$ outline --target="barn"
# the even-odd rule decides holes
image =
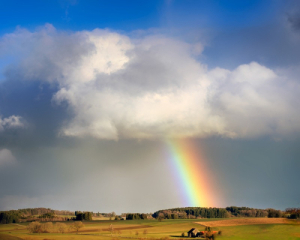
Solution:
[[[188,237],[194,237],[192,238],[198,237],[199,233],[198,235],[199,232],[198,229],[194,228],[192,228],[192,229],[188,231]]]

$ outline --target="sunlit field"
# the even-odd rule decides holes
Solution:
[[[197,224],[194,219],[185,219],[183,220],[164,220],[160,222],[156,220],[106,221],[84,221],[84,227],[79,230],[78,233],[73,229],[69,228],[73,222],[65,222],[68,228],[65,233],[29,233],[27,227],[29,223],[7,224],[0,225],[0,240],[11,240],[24,239],[31,240],[38,239],[42,240],[59,239],[105,239],[109,240],[126,239],[188,239],[187,235],[187,231],[194,227],[201,231],[204,230],[204,226],[200,225],[202,222],[206,224],[211,220],[215,224],[213,230],[221,231],[221,235],[216,238],[225,240],[230,239],[236,240],[241,239],[251,240],[258,239],[300,239],[300,226],[299,222],[291,220],[281,224],[269,224],[266,222],[263,224],[241,225],[231,226],[216,226],[215,222],[221,219],[205,219],[201,220],[197,219]],[[184,238],[182,235],[184,233]]]

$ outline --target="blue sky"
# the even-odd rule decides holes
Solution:
[[[1,3],[1,29],[2,33],[13,30],[16,26],[20,26],[31,29],[42,25],[48,22],[61,29],[72,30],[76,31],[81,30],[91,30],[95,28],[110,28],[123,31],[133,31],[138,29],[159,28],[174,24],[175,26],[186,27],[196,27],[197,23],[202,25],[198,28],[211,28],[228,30],[228,29],[266,24],[272,20],[283,4],[281,1],[182,1],[94,1],[78,1],[74,0],[66,1],[6,1]]]
[[[300,4],[296,1],[140,1],[104,1],[59,0],[55,1],[1,1],[0,6],[0,186],[0,210],[42,206],[56,209],[127,212],[151,212],[161,209],[181,206],[182,193],[178,189],[165,156],[166,138],[190,138],[204,152],[210,169],[214,169],[216,182],[221,195],[220,208],[232,205],[265,208],[271,207],[282,209],[289,207],[299,207],[299,191],[295,191],[295,185],[300,179],[296,172],[300,165],[299,139],[300,125],[299,105],[300,84],[299,78],[300,52]]]

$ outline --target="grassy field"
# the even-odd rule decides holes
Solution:
[[[284,223],[275,224],[270,221],[270,225],[265,219],[262,225],[260,220],[256,225],[252,218],[251,224],[245,225],[240,225],[222,226],[221,220],[219,226],[215,223],[221,219],[213,219],[193,220],[186,219],[184,220],[166,220],[159,222],[156,220],[110,221],[94,221],[84,222],[85,227],[80,230],[78,234],[73,231],[62,234],[60,233],[45,233],[37,234],[29,233],[26,227],[29,223],[12,224],[0,225],[0,240],[15,240],[19,239],[36,240],[54,240],[58,239],[64,240],[68,239],[72,240],[87,239],[125,240],[126,239],[159,239],[163,238],[176,239],[182,239],[181,234],[183,231],[187,235],[187,231],[194,227],[201,231],[204,230],[204,226],[200,225],[202,221],[206,226],[209,222],[216,227],[212,228],[215,230],[222,231],[222,235],[217,239],[225,240],[230,239],[234,240],[241,239],[250,240],[254,239],[277,240],[300,239],[300,223],[293,221],[288,221]],[[109,228],[111,223],[115,233],[110,233]],[[72,223],[70,222],[65,222],[69,227]],[[242,218],[241,221],[246,222]]]

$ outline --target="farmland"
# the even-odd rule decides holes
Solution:
[[[265,219],[244,218],[239,219],[230,219],[226,220],[214,219],[190,219],[164,220],[160,222],[155,220],[109,221],[84,221],[84,227],[79,230],[78,234],[73,230],[68,228],[68,231],[64,233],[53,233],[55,232],[37,234],[28,232],[27,227],[29,223],[7,224],[0,225],[0,240],[15,240],[20,239],[35,240],[73,239],[71,240],[88,239],[104,239],[108,240],[137,239],[183,239],[181,235],[184,231],[186,240],[186,232],[193,227],[202,230],[208,225],[213,226],[213,230],[221,231],[222,235],[217,238],[224,240],[231,239],[235,240],[240,239],[252,240],[257,239],[272,239],[276,240],[283,239],[300,239],[300,223],[294,220],[273,219],[263,218]],[[65,222],[69,228],[73,222]]]

